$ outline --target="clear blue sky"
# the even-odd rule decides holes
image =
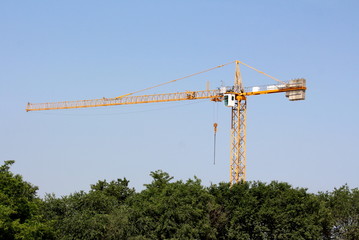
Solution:
[[[160,168],[177,178],[185,180],[196,175],[207,185],[229,180],[229,144],[230,110],[219,103],[217,108],[209,101],[169,103],[25,113],[26,103],[85,99],[117,96],[238,59],[283,80],[301,77],[307,78],[307,101],[289,102],[282,94],[250,97],[248,101],[247,142],[248,180],[270,181],[275,180],[288,182],[294,186],[307,187],[312,192],[329,190],[347,183],[352,187],[359,187],[359,160],[358,155],[359,91],[359,1],[236,1],[232,0],[224,1],[90,1],[0,1],[0,160],[17,160],[12,170],[40,188],[39,194],[50,193],[61,195],[87,189],[99,179],[111,180],[126,177],[137,190],[143,189],[142,185],[150,181],[149,173]],[[155,93],[204,89],[208,79],[212,88],[218,87],[222,80],[227,86],[233,83],[234,65],[148,92]],[[244,85],[270,84],[274,81],[242,67]],[[213,165],[213,121],[218,121],[217,164]]]

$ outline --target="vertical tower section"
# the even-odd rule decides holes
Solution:
[[[236,100],[235,106],[232,107],[231,122],[231,128],[230,161],[230,184],[232,185],[241,181],[246,181],[246,112],[247,106],[246,97],[237,95]],[[234,90],[236,93],[240,93],[244,92],[243,84],[239,66],[240,62],[236,60],[236,67],[234,85]]]
[[[230,181],[231,185],[246,180],[246,114],[247,104],[245,99],[243,100],[238,100],[236,104],[232,109],[231,124],[231,133],[230,166]]]

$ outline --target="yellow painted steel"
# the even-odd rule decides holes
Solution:
[[[190,91],[175,93],[160,94],[146,95],[134,96],[130,96],[119,98],[107,98],[87,100],[70,101],[60,102],[38,103],[28,103],[26,111],[56,110],[63,109],[84,108],[106,106],[123,105],[136,104],[149,103],[168,102],[172,101],[191,100],[201,99],[220,98],[219,90],[209,90],[207,91]]]
[[[210,99],[214,101],[223,101],[223,93],[222,95],[218,89],[216,90],[194,91],[189,91],[176,93],[158,94],[149,95],[131,96],[127,96],[119,98],[106,98],[86,100],[69,101],[59,102],[37,103],[28,103],[25,111],[31,111],[54,110],[65,109],[84,108],[105,106],[126,105],[132,104],[153,103],[166,102],[188,100],[206,99]],[[239,101],[244,96],[260,95],[267,94],[285,92],[297,90],[306,90],[306,87],[289,87],[291,86],[280,89],[274,90],[268,90],[252,92],[228,92],[228,93],[236,95]]]
[[[230,184],[232,185],[241,181],[246,181],[246,109],[247,107],[246,100],[242,100],[237,102],[237,103],[232,109],[231,129],[230,152]]]
[[[230,151],[230,184],[232,185],[241,181],[246,181],[246,97],[244,94],[244,90],[240,70],[239,61],[236,61],[236,68],[235,72],[234,85],[233,89],[239,93],[236,97],[237,100],[232,108],[231,121],[231,128]]]

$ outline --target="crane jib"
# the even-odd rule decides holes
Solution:
[[[219,91],[221,90],[189,91],[177,93],[157,94],[151,95],[131,96],[119,98],[105,98],[89,100],[66,101],[62,102],[36,103],[28,103],[25,111],[33,111],[50,110],[65,109],[84,108],[105,106],[124,105],[148,103],[165,102],[188,100],[206,99],[210,99],[214,101],[226,101],[226,106],[233,106],[233,100],[230,100],[230,105],[228,105],[228,100],[225,96],[247,96],[268,94],[275,93],[286,92],[288,97],[298,96],[298,91],[304,92],[307,88],[304,86],[296,86],[278,87],[275,85],[269,85],[267,86],[247,88],[245,89],[250,91],[239,93],[229,91],[224,94]],[[305,99],[297,99],[301,101]],[[291,92],[295,93],[294,96]]]

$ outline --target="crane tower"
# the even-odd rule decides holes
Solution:
[[[231,130],[230,153],[230,183],[233,184],[246,180],[246,120],[247,98],[248,96],[278,93],[285,93],[285,95],[290,101],[305,100],[306,80],[302,78],[291,80],[287,82],[283,82],[240,61],[234,61],[207,70],[184,77],[131,93],[112,98],[105,98],[86,100],[42,103],[28,103],[25,111],[37,111],[82,108],[106,106],[164,102],[190,100],[207,99],[217,102],[224,102],[224,105],[231,108]],[[136,93],[157,87],[218,68],[225,66],[235,62],[235,75],[233,87],[221,87],[214,90],[192,91],[146,95],[135,95]],[[279,84],[274,84],[262,86],[248,87],[243,86],[240,68],[240,64],[244,65],[279,82]]]

